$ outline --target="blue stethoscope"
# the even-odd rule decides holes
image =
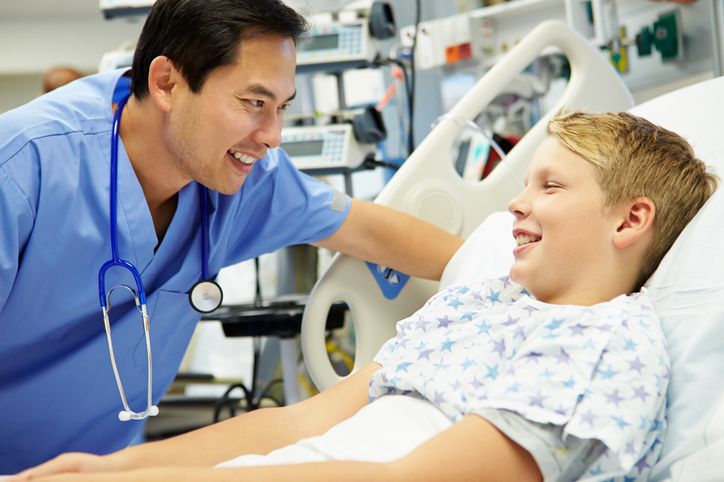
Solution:
[[[145,291],[139,271],[132,263],[121,258],[118,253],[117,228],[117,174],[119,129],[122,112],[130,96],[130,93],[119,100],[113,119],[111,139],[110,194],[110,229],[112,257],[101,266],[98,276],[98,284],[100,303],[102,309],[104,325],[111,363],[123,407],[117,416],[121,421],[141,420],[158,414],[158,407],[152,404],[152,360],[150,338],[150,320],[147,312]],[[110,298],[113,291],[120,288],[128,290],[133,295],[137,308],[141,313],[147,353],[147,406],[144,411],[136,412],[130,409],[117,367],[111,336],[109,313],[111,306]],[[223,297],[221,287],[214,281],[209,279],[208,268],[209,237],[207,199],[207,189],[199,183],[200,193],[200,204],[202,231],[202,279],[193,285],[189,293],[190,304],[197,312],[209,313],[220,307]],[[128,270],[135,280],[136,289],[126,285],[116,285],[106,292],[105,279],[106,272],[113,267],[118,267]]]

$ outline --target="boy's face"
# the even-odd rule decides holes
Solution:
[[[611,235],[617,228],[612,215],[605,214],[603,210],[603,194],[596,180],[594,165],[564,147],[556,138],[549,136],[539,147],[533,157],[527,176],[524,190],[510,202],[508,209],[516,218],[513,233],[517,243],[514,253],[515,261],[510,273],[513,280],[521,284],[541,301],[559,304],[580,304],[579,300],[588,292],[594,292],[602,284],[600,265],[608,262],[612,247]]]

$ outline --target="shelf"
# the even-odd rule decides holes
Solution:
[[[547,10],[554,6],[564,6],[564,0],[515,0],[491,6],[477,9],[464,13],[474,18],[490,18],[497,19],[509,17],[525,13],[533,13]]]

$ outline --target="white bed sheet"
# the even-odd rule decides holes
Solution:
[[[402,395],[390,395],[381,398],[374,403],[366,405],[354,416],[335,426],[323,435],[300,440],[296,443],[273,451],[266,455],[244,455],[219,464],[217,468],[264,465],[278,465],[337,460],[365,461],[370,462],[385,462],[399,459],[430,438],[451,426],[452,422],[429,401]]]

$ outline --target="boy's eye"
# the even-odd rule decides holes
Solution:
[[[282,111],[287,111],[291,106],[290,102],[279,106],[279,109]]]
[[[559,184],[552,182],[545,182],[543,188],[547,191],[553,191],[561,187]]]

